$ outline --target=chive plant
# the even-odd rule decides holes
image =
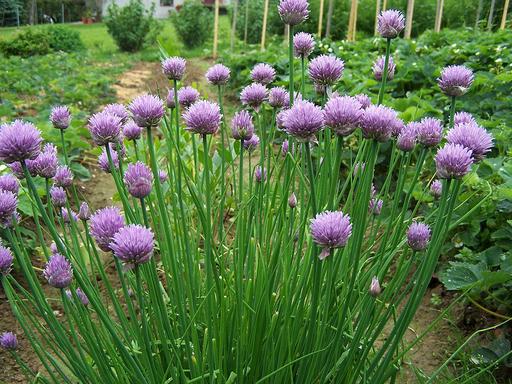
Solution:
[[[390,59],[390,46],[405,26],[402,13],[390,9],[379,16],[379,31],[386,40],[386,53],[373,68],[382,83],[374,105],[367,95],[348,96],[330,92],[345,70],[342,59],[322,55],[305,64],[314,44],[311,35],[296,34],[295,54],[301,61],[301,95],[295,94],[293,27],[301,23],[309,14],[307,0],[281,0],[278,13],[290,29],[290,88],[271,87],[276,71],[268,64],[258,64],[250,74],[254,82],[241,92],[241,107],[229,125],[222,107],[224,90],[231,72],[219,63],[206,72],[207,81],[216,89],[218,102],[202,100],[193,88],[179,88],[187,63],[181,58],[166,58],[161,65],[172,86],[165,110],[164,102],[154,95],[138,95],[127,108],[113,105],[89,118],[88,126],[94,143],[104,149],[99,165],[113,177],[122,207],[103,207],[92,213],[84,201],[77,216],[68,202],[73,178],[69,168],[57,168],[57,151],[50,143],[41,151],[42,138],[35,125],[17,120],[0,129],[0,159],[11,166],[14,176],[0,178],[0,215],[3,241],[0,247],[0,281],[25,337],[41,360],[45,373],[34,373],[17,353],[18,343],[11,329],[0,338],[1,346],[10,351],[28,377],[41,383],[293,383],[373,383],[394,382],[407,349],[402,340],[427,288],[456,210],[464,211],[464,177],[492,146],[492,137],[471,118],[455,117],[455,99],[468,91],[473,74],[465,67],[447,67],[439,79],[440,89],[452,99],[448,131],[444,136],[443,122],[430,118],[404,124],[394,110],[385,106],[386,82],[391,79],[396,65]],[[42,275],[23,244],[16,207],[19,183],[30,196],[46,264]],[[384,182],[379,186],[374,177],[378,157],[383,155],[382,143],[393,142]],[[66,107],[54,110],[51,121],[62,131],[71,118]],[[428,207],[414,202],[413,192],[418,189],[433,195],[436,203]],[[306,99],[307,81],[320,93],[320,104]],[[35,186],[34,178],[45,177],[48,192],[45,198]],[[58,300],[65,314],[57,316],[49,300]],[[105,259],[114,261],[116,278],[108,275]],[[17,281],[10,273],[13,263],[27,284]],[[42,285],[49,284],[56,292],[50,299]]]

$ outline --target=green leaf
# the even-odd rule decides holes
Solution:
[[[484,263],[473,264],[462,262],[450,262],[450,267],[440,273],[440,280],[445,286],[447,290],[457,290],[464,289],[481,280],[483,271],[487,269]]]

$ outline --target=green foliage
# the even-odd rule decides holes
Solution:
[[[130,3],[124,7],[119,7],[115,2],[110,5],[108,9],[108,15],[106,19],[106,24],[110,35],[112,36],[120,50],[130,52],[135,52],[141,50],[145,43],[154,41],[160,29],[160,24],[153,18],[154,4],[147,10],[141,0],[130,0]]]
[[[80,37],[79,32],[73,29],[66,27],[58,25],[47,27],[44,30],[48,37],[50,47],[52,51],[74,52],[86,49]]]
[[[213,17],[212,13],[198,0],[186,0],[179,12],[173,14],[172,19],[178,34],[181,40],[187,48],[195,48],[205,43],[212,33]]]

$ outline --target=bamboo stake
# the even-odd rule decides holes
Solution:
[[[473,28],[477,29],[479,27],[479,23],[482,10],[483,6],[483,0],[479,0],[476,16],[475,23],[475,27]]]
[[[503,12],[500,26],[500,30],[504,30],[505,29],[507,16],[509,4],[509,0],[505,0]]]
[[[380,13],[381,9],[381,0],[376,0],[376,12],[375,21],[374,32],[374,36],[377,36],[378,34],[378,17]]]
[[[410,39],[411,37],[412,28],[412,24],[414,8],[414,0],[408,0],[407,11],[406,20],[406,24],[404,36],[405,39]]]
[[[436,15],[435,26],[435,32],[440,32],[441,28],[442,18],[444,4],[444,0],[438,0],[437,3]]]
[[[267,24],[268,12],[269,0],[265,0],[264,4],[263,21],[262,29],[261,42],[261,50],[264,50],[265,48],[265,43]]]
[[[248,34],[248,27],[249,9],[249,0],[245,0],[245,17],[244,36],[244,43],[247,44]]]
[[[492,30],[492,25],[494,16],[495,6],[495,0],[491,0],[491,4],[489,14],[487,25],[487,30],[490,31]]]
[[[234,47],[234,43],[236,34],[236,26],[238,14],[238,0],[234,0],[233,9],[233,13],[232,17],[233,17],[231,33],[231,37],[230,46],[231,51],[233,51]]]
[[[357,13],[357,9],[358,1],[356,0],[352,0],[351,5],[351,9],[349,21],[349,28],[347,36],[347,40],[350,41],[355,41],[356,25]]]
[[[320,40],[322,36],[323,12],[324,12],[324,0],[320,0],[319,16],[318,27],[318,36]]]
[[[328,39],[329,38],[331,31],[332,20],[334,8],[334,0],[329,0],[328,7],[327,20],[326,27],[326,31],[325,35]]]
[[[213,48],[213,58],[216,59],[217,57],[218,38],[219,20],[219,4],[220,0],[215,0],[214,22],[214,27]]]

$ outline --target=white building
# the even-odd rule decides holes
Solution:
[[[157,18],[166,18],[169,16],[169,12],[173,10],[182,6],[185,0],[141,0],[146,6],[149,9],[154,2],[155,6],[154,16]],[[107,14],[107,9],[110,4],[114,2],[118,5],[122,7],[128,4],[130,0],[104,0],[103,5],[103,14]],[[203,0],[204,4],[212,7],[215,2],[215,0]],[[220,0],[221,7],[229,4],[231,0]]]

